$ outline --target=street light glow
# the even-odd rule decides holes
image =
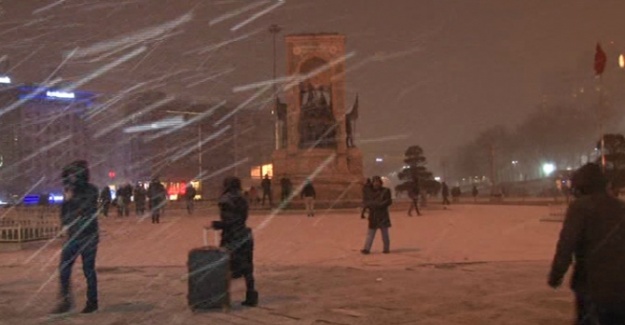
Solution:
[[[556,168],[554,164],[552,163],[545,163],[544,165],[543,163],[542,169],[545,175],[548,176],[556,170]]]
[[[619,64],[620,68],[625,68],[625,58],[624,54],[621,54],[619,57]]]
[[[0,76],[0,83],[3,84],[11,84],[11,78],[7,76]]]
[[[383,162],[383,158],[376,158],[375,161],[378,162]]]
[[[47,97],[61,98],[66,99],[73,99],[75,98],[75,94],[73,92],[53,91],[47,91],[46,94]]]

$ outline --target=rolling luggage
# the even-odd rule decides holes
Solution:
[[[204,229],[204,247],[192,249],[189,253],[188,258],[188,304],[192,311],[208,310],[220,308],[226,312],[230,306],[230,295],[229,291],[231,274],[230,267],[230,254],[224,250],[214,246],[208,246],[207,239],[207,229]],[[216,232],[214,232],[215,242],[217,242]]]

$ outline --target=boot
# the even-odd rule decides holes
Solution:
[[[72,308],[72,304],[70,300],[71,299],[62,299],[56,307],[51,313],[53,315],[62,315],[70,312]]]
[[[256,291],[247,291],[246,294],[246,299],[241,304],[244,306],[252,307],[256,307],[258,304],[258,292]]]
[[[86,314],[92,313],[97,311],[98,309],[98,302],[96,301],[94,302],[87,302],[86,306],[85,307],[81,312],[81,313]]]

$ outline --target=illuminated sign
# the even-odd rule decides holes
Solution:
[[[11,84],[11,78],[7,76],[0,76],[0,83],[5,84]]]
[[[61,98],[64,99],[73,99],[75,98],[75,94],[73,92],[53,91],[47,91],[46,94],[47,97]]]

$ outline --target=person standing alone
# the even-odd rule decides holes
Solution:
[[[152,223],[160,223],[160,218],[163,209],[166,202],[167,196],[167,192],[164,186],[160,182],[158,178],[154,178],[151,182],[148,188],[148,192],[149,208],[151,211]]]
[[[309,217],[314,217],[314,207],[316,196],[315,188],[310,180],[306,180],[306,182],[302,190],[301,194],[301,198],[305,199],[304,200],[307,213],[308,218]]]
[[[391,193],[389,189],[382,186],[382,182],[381,177],[375,175],[372,179],[372,183],[373,187],[366,205],[369,210],[369,220],[367,236],[364,247],[360,252],[364,254],[369,254],[377,230],[379,229],[382,235],[383,245],[383,253],[388,254],[390,251],[390,246],[389,229],[391,226],[389,211],[389,207],[392,203]]]
[[[264,179],[261,182],[261,186],[263,194],[262,195],[262,206],[266,205],[265,204],[265,199],[268,198],[270,207],[273,207],[272,200],[271,184],[271,180],[269,179],[269,175],[265,175]]]

